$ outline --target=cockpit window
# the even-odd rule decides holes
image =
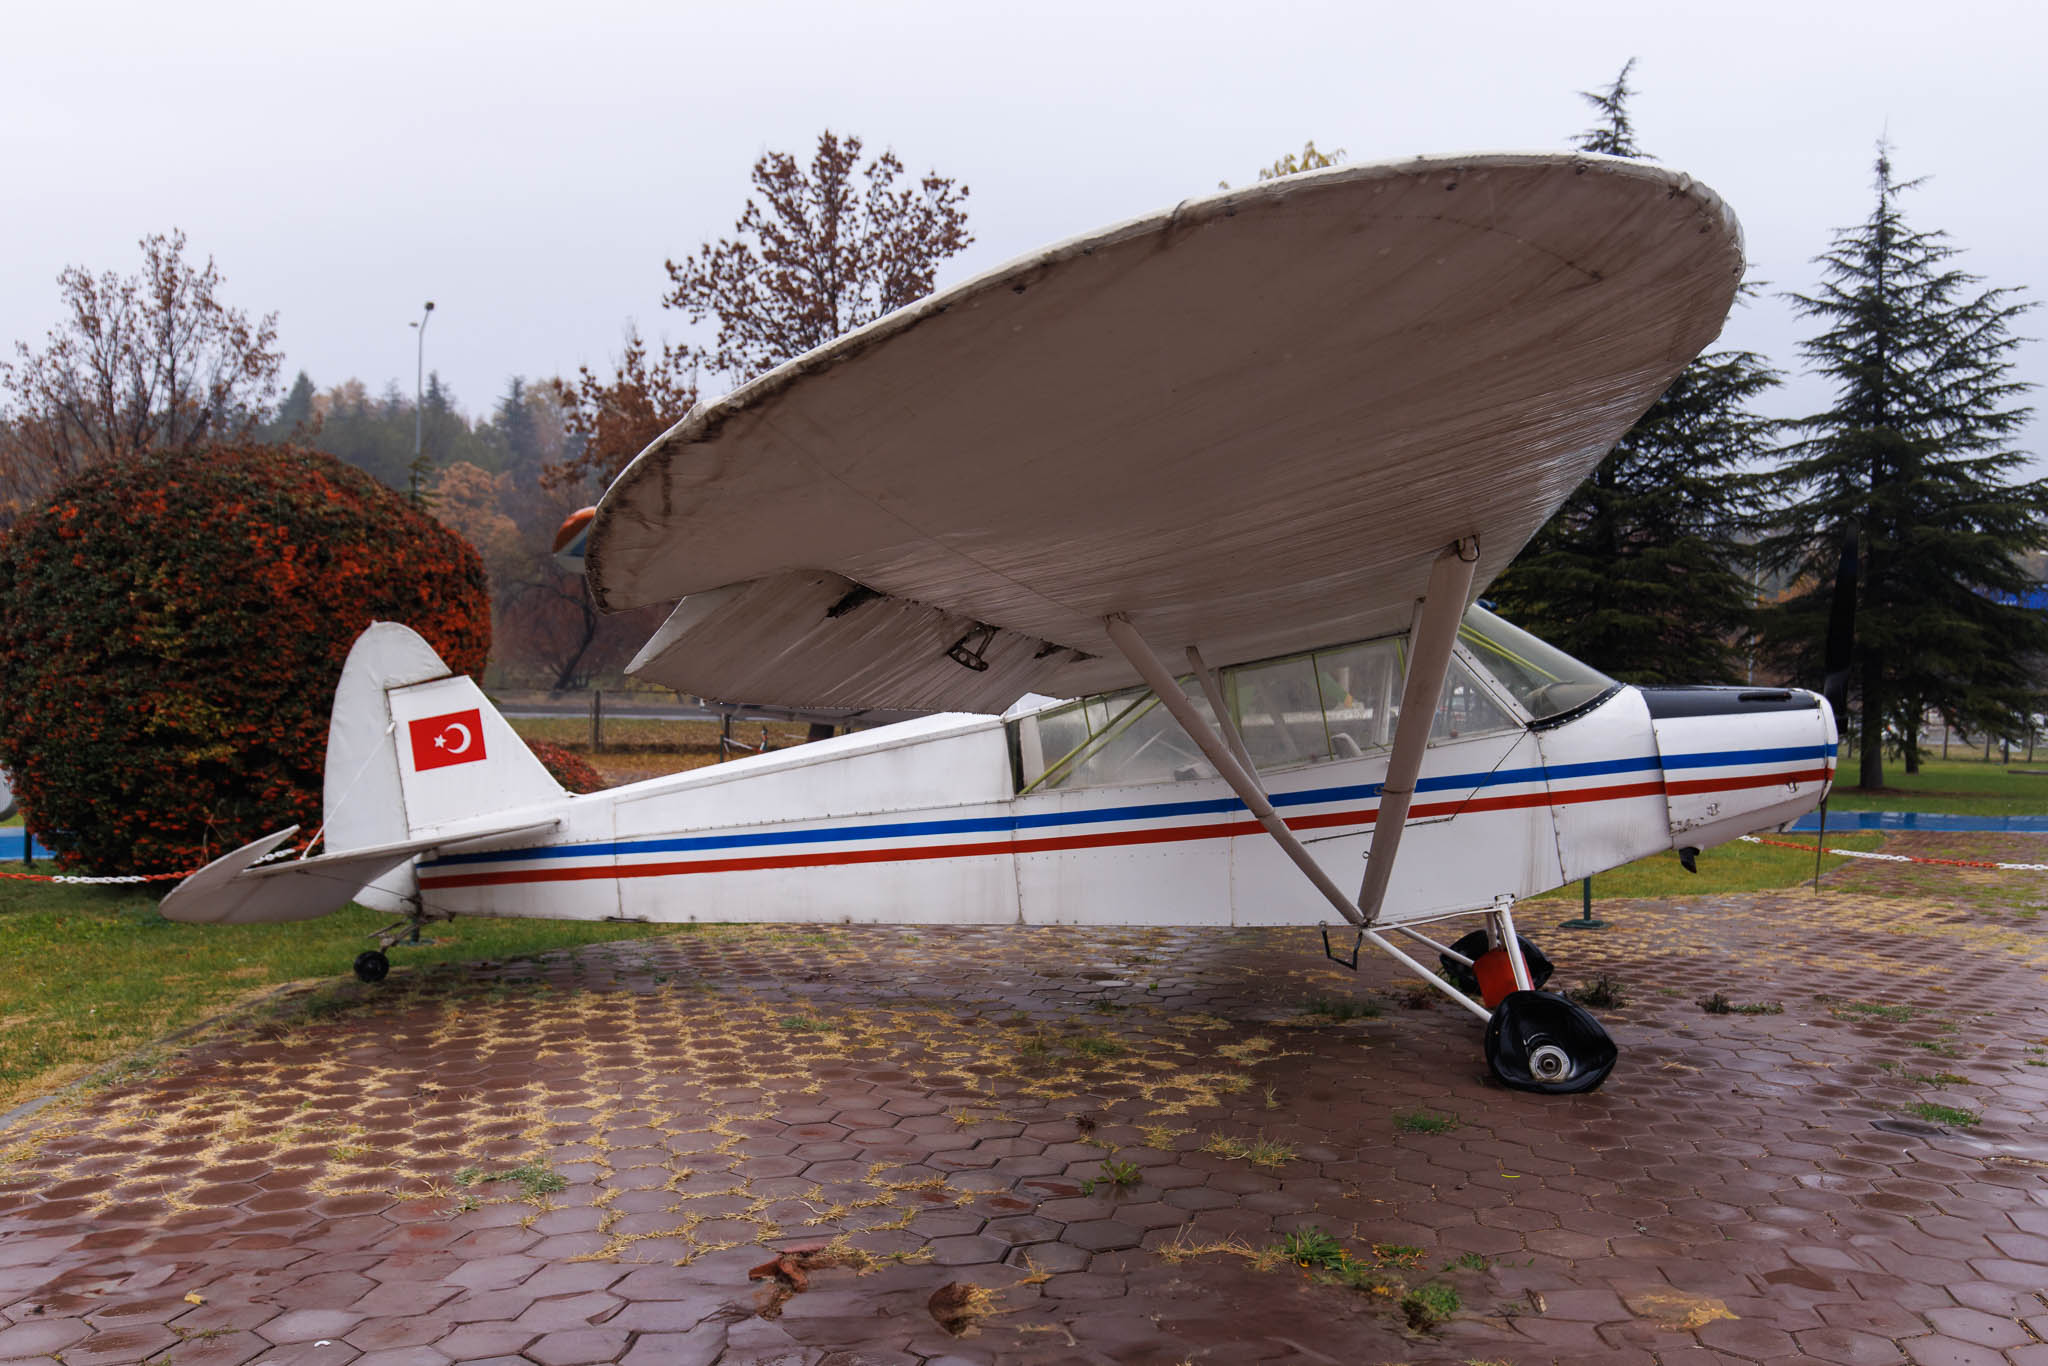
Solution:
[[[1617,682],[1476,604],[1467,610],[1458,637],[1488,672],[1515,696],[1536,723],[1569,712],[1620,686]]]
[[[1261,773],[1385,752],[1394,741],[1406,664],[1407,637],[1396,635],[1319,651],[1232,666],[1221,671],[1221,689],[1248,754]],[[1010,722],[1019,784],[1023,790],[1078,788],[1214,778],[1215,769],[1147,689],[1131,689],[1048,709]],[[1520,728],[1522,724],[1461,658],[1453,658],[1433,721],[1429,742],[1432,746]],[[1208,719],[1208,701],[1191,678],[1181,682],[1196,710]]]

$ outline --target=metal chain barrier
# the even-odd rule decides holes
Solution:
[[[2015,871],[2048,871],[2048,863],[1991,862],[1911,856],[1834,848],[1827,848],[1819,851],[1838,856],[1868,860]],[[1809,853],[1816,853],[1816,847],[1793,842],[1769,839],[1756,836],[1742,836],[1742,842],[1794,849]]]
[[[0,879],[19,880],[80,885],[124,885],[183,879],[200,870],[192,870],[153,874],[119,875],[99,876],[0,872]],[[275,850],[254,861],[253,866],[295,856],[303,849],[311,847],[313,841],[309,840],[302,845]]]

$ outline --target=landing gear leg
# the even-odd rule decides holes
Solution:
[[[420,943],[420,929],[429,917],[415,909],[407,918],[389,925],[372,936],[379,947],[359,954],[352,965],[357,978],[366,983],[380,982],[388,975],[391,965],[386,951],[401,942]]]

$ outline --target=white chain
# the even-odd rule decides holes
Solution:
[[[1846,857],[1874,861],[1986,867],[2014,871],[2048,871],[2048,864],[2038,863],[1987,862],[1964,860],[1926,859],[1903,855],[1835,848],[1827,848],[1820,852]],[[1741,836],[1741,842],[1766,843],[1755,836]]]

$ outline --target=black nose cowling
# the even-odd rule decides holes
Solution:
[[[1753,714],[1765,712],[1816,710],[1821,700],[1817,694],[1798,688],[1765,688],[1717,685],[1642,685],[1638,688],[1653,719]]]

